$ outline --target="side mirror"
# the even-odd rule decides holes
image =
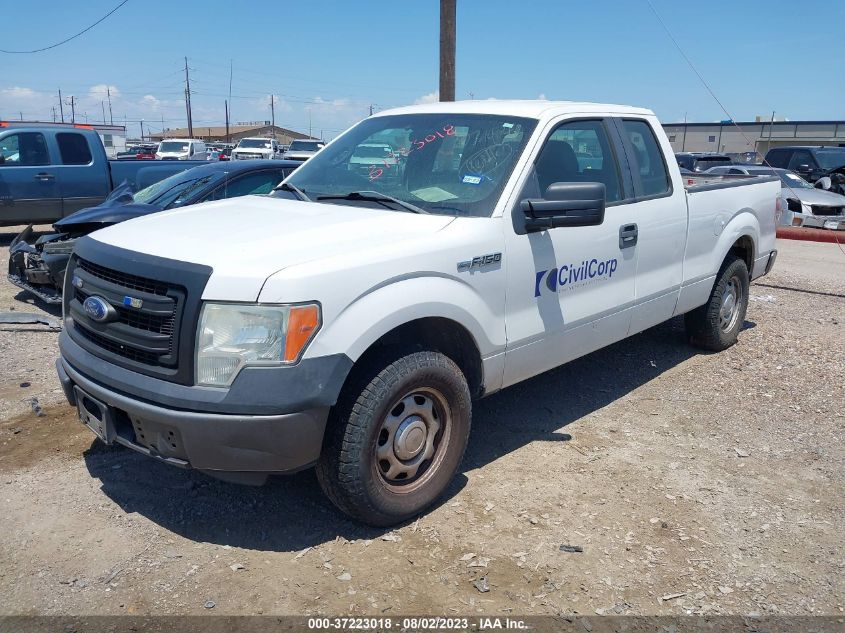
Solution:
[[[0,165],[4,164],[5,162],[5,157],[1,152],[0,154]]]
[[[796,171],[799,173],[808,173],[812,170],[808,164],[802,164],[798,166]]]
[[[816,181],[814,187],[819,189],[830,190],[832,186],[832,181],[830,177],[824,176]]]
[[[604,183],[572,183],[560,182],[549,185],[542,199],[526,199],[521,201],[520,206],[526,218],[525,227],[528,232],[535,232],[559,227],[590,226],[603,224],[606,202],[606,189]]]

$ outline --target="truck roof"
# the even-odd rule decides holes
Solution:
[[[439,102],[407,106],[382,111],[372,116],[384,116],[417,113],[456,113],[505,115],[535,118],[551,117],[559,115],[580,113],[611,112],[619,114],[654,115],[651,110],[622,105],[566,101],[526,100],[492,100],[470,100],[450,102]]]

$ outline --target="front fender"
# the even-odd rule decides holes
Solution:
[[[449,277],[426,275],[426,276],[395,280],[380,286],[358,297],[326,323],[306,353],[306,357],[322,356],[343,352],[356,362],[369,347],[385,334],[402,325],[421,318],[436,317],[452,320],[465,328],[473,338],[483,359],[502,353],[506,343],[503,314],[492,309],[472,286]]]

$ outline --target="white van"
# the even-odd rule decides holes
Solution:
[[[207,160],[207,147],[203,141],[191,139],[167,139],[160,142],[155,157],[158,160]]]

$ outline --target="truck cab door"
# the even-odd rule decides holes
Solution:
[[[0,225],[7,225],[51,222],[61,217],[61,199],[56,167],[51,161],[47,141],[43,133],[37,132],[15,131],[0,138],[0,154],[3,158],[0,164]]]
[[[631,182],[620,141],[611,119],[597,118],[554,121],[544,132],[544,139],[526,174],[513,206],[513,231],[506,227],[507,289],[506,321],[507,343],[503,386],[509,385],[557,366],[625,337],[629,329],[635,294],[636,254],[636,220],[631,203]],[[607,203],[603,223],[595,226],[560,227],[536,232],[526,232],[520,200],[542,198],[549,185],[558,182],[599,182],[605,185]]]
[[[635,198],[629,205],[630,221],[638,226],[638,238],[634,248],[637,258],[637,271],[635,285],[635,307],[633,311],[630,333],[636,333],[671,318],[674,313],[682,281],[688,217],[685,191],[681,181],[673,182],[665,158],[672,155],[671,148],[664,134],[655,132],[657,119],[636,118],[613,119],[620,135],[630,170]]]
[[[77,131],[56,132],[55,138],[60,161],[57,170],[61,193],[63,199],[62,216],[67,216],[81,209],[100,204],[107,196],[110,190],[110,179],[107,161],[101,170],[94,165],[94,156],[89,141],[89,137]],[[102,160],[106,161],[104,152],[101,152]]]

